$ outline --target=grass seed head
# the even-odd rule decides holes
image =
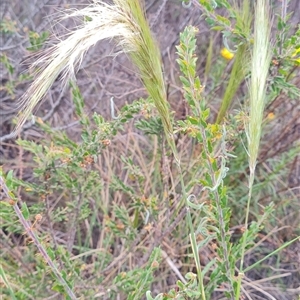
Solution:
[[[251,71],[250,92],[250,112],[248,130],[247,134],[248,140],[249,163],[250,171],[253,174],[255,170],[259,147],[262,129],[263,114],[265,105],[267,80],[269,67],[271,60],[271,52],[270,31],[271,25],[269,11],[267,4],[265,0],[257,0],[256,11],[254,25],[254,43],[253,47]]]

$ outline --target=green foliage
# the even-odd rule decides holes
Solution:
[[[12,65],[9,61],[7,56],[4,53],[2,56],[1,54],[0,61],[3,65],[4,63],[4,66],[8,71],[11,76],[14,72],[14,69]]]
[[[16,21],[12,21],[12,20],[7,18],[3,18],[0,22],[0,32],[4,33],[5,34],[12,34],[16,32],[17,30]]]
[[[30,47],[27,47],[27,50],[33,52],[40,50],[43,46],[45,42],[48,38],[49,36],[49,32],[43,32],[39,33],[31,31],[29,31],[29,37]]]
[[[146,292],[147,300],[158,300],[177,299],[181,300],[188,299],[192,299],[196,300],[197,299],[201,299],[201,294],[197,289],[198,284],[197,279],[197,275],[190,272],[185,275],[185,279],[186,277],[187,281],[185,284],[180,281],[177,281],[177,286],[176,290],[174,289],[173,289],[167,293],[162,294],[158,294],[155,298],[152,297],[150,292]]]
[[[127,272],[123,272],[117,276],[114,280],[117,287],[118,287],[128,295],[127,299],[133,300],[137,300],[142,298],[147,290],[150,286],[154,279],[153,273],[158,269],[160,260],[160,248],[155,248],[152,253],[147,264],[144,268],[140,269],[136,269],[132,271]]]
[[[229,265],[230,249],[229,238],[227,234],[229,226],[230,217],[231,213],[228,204],[226,192],[226,188],[223,184],[223,180],[228,170],[226,166],[226,157],[227,155],[225,142],[226,134],[225,128],[222,133],[221,126],[214,124],[209,124],[207,121],[210,113],[202,96],[202,88],[199,77],[196,77],[196,59],[194,56],[196,41],[195,36],[196,30],[192,27],[187,27],[181,35],[181,42],[177,49],[179,57],[178,61],[181,71],[185,75],[180,77],[185,91],[185,96],[191,108],[193,115],[190,119],[199,133],[194,136],[202,146],[203,149],[202,156],[205,168],[203,179],[200,179],[200,182],[203,187],[202,191],[208,190],[213,212],[211,216],[212,223],[219,224],[219,228],[214,227],[219,245],[218,255],[220,256],[220,260],[217,265],[220,269],[220,276],[227,281],[232,284],[233,270],[231,270]],[[221,144],[221,155],[216,155],[215,151],[219,143],[219,137],[222,137]],[[215,277],[214,282],[219,282]]]
[[[9,78],[0,88],[6,92],[7,92],[9,96],[13,99],[15,99],[15,96],[16,88],[25,81],[29,79],[30,79],[30,75],[28,73],[20,74],[15,80],[14,76],[16,75],[15,73],[15,69],[10,58],[4,53],[0,56],[0,62],[8,72]]]
[[[120,238],[125,239],[128,249],[137,235],[137,227],[144,224],[140,213],[151,213],[154,217],[157,209],[155,197],[145,199],[143,188],[145,180],[144,175],[132,159],[125,157],[120,157],[125,169],[136,186],[132,187],[123,183],[118,177],[114,176],[109,186],[112,192],[120,191],[134,202],[130,205],[135,212],[133,221],[128,207],[112,204],[107,207],[103,204],[100,196],[105,184],[99,174],[94,167],[103,151],[110,146],[115,135],[140,112],[151,114],[151,105],[147,100],[141,99],[123,107],[120,111],[118,118],[107,121],[100,115],[95,113],[90,120],[84,110],[84,102],[81,94],[77,86],[71,84],[73,99],[77,116],[80,120],[81,126],[81,143],[76,143],[63,132],[55,131],[49,126],[38,119],[37,123],[49,137],[41,143],[23,140],[18,140],[18,144],[26,151],[32,152],[34,164],[34,182],[23,181],[14,177],[13,172],[9,172],[6,177],[6,183],[9,189],[14,190],[20,186],[30,198],[43,200],[29,207],[24,201],[21,206],[21,212],[26,221],[33,221],[33,216],[44,215],[51,224],[52,228],[65,224],[69,236],[78,231],[77,237],[79,244],[73,246],[82,252],[89,247],[90,233],[86,236],[79,231],[84,221],[88,219],[97,227],[102,227],[97,222],[98,211],[92,211],[90,199],[95,199],[97,209],[104,214],[105,221],[103,224],[107,233],[106,247],[110,247],[114,240]],[[81,275],[80,268],[84,265],[71,262],[69,253],[62,247],[55,248],[56,243],[53,239],[47,247],[47,253],[50,259],[58,262],[65,267],[60,270],[62,278],[66,281],[71,288]],[[22,233],[22,229],[13,214],[12,207],[5,202],[0,202],[3,207],[1,211],[3,219],[1,226],[12,233]],[[136,282],[136,278],[144,278],[148,283],[143,280],[138,284],[141,289],[137,295],[132,291],[132,299],[136,299],[148,288],[152,280],[149,272],[141,268],[128,273],[127,280]],[[52,290],[68,297],[64,285],[54,279]],[[63,201],[49,211],[50,201],[55,198],[57,194],[61,195]],[[155,250],[149,261],[149,270],[154,269],[153,265],[158,259],[158,250]],[[34,297],[33,291],[26,289],[18,297],[22,298],[26,294]],[[111,257],[105,254],[103,262],[107,265]],[[41,269],[52,269],[42,264]],[[10,198],[18,200],[12,193]],[[45,284],[51,279],[47,276]],[[150,126],[144,130],[149,132]],[[37,275],[34,280],[40,280]],[[42,283],[39,288],[45,288]],[[108,237],[112,235],[113,241]]]

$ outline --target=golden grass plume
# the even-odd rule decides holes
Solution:
[[[270,34],[271,26],[269,9],[267,4],[267,0],[257,0],[254,27],[254,42],[252,56],[252,58],[250,88],[250,108],[249,121],[247,133],[248,143],[249,161],[250,173],[254,173],[256,166],[262,129],[263,114],[266,100],[266,91],[268,72],[271,60],[271,49],[272,45],[270,41]]]

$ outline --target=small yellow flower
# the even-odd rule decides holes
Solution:
[[[296,56],[296,55],[300,54],[300,48],[296,48],[298,49],[295,49],[294,54],[293,52],[292,57]]]
[[[292,55],[293,60],[294,60],[297,65],[300,65],[300,57],[298,56],[300,53],[300,48],[299,48],[297,49],[296,49]],[[299,57],[296,57],[297,56]],[[297,58],[294,58],[295,57]]]
[[[218,141],[219,140],[222,138],[222,134],[221,133],[217,133],[215,137]]]
[[[228,50],[228,49],[224,47],[224,48],[221,49],[220,53],[222,57],[228,60],[231,60],[234,56],[234,54]]]
[[[43,120],[39,117],[37,117],[35,121],[39,124],[44,124]]]
[[[211,157],[209,157],[209,160],[212,165],[215,161],[215,158]]]
[[[268,113],[267,118],[269,120],[273,120],[275,118],[275,114],[273,112],[269,112],[271,113]]]

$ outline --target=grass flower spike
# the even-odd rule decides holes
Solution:
[[[245,221],[245,226],[246,230],[243,237],[242,248],[242,252],[240,264],[240,274],[238,282],[238,292],[235,298],[239,300],[241,280],[243,272],[243,267],[246,244],[247,237],[249,232],[248,223],[250,208],[250,204],[252,196],[252,190],[255,176],[255,172],[257,161],[262,130],[263,114],[265,106],[267,80],[269,67],[271,62],[271,50],[270,33],[271,25],[269,12],[267,2],[266,0],[257,0],[255,9],[254,32],[254,43],[252,53],[251,75],[250,86],[250,105],[249,122],[247,130],[249,165],[250,172],[248,184],[249,188],[246,212]]]
[[[61,73],[65,85],[70,79],[75,80],[76,67],[81,63],[87,50],[101,40],[114,38],[122,48],[124,52],[129,54],[133,62],[139,71],[141,79],[145,86],[149,94],[153,99],[156,107],[161,117],[168,141],[174,153],[173,131],[170,114],[166,97],[166,91],[163,78],[161,58],[159,48],[153,39],[143,11],[140,4],[139,0],[114,0],[112,4],[107,4],[101,1],[95,0],[93,4],[83,9],[76,11],[72,11],[62,18],[78,17],[83,19],[82,23],[75,30],[71,31],[67,38],[52,46],[46,54],[36,61],[35,66],[41,66],[41,70],[35,80],[20,101],[19,114],[15,131],[18,131],[28,118],[32,112],[34,108],[40,101]]]
[[[250,95],[250,118],[248,129],[248,141],[249,161],[250,173],[253,174],[255,170],[259,147],[260,140],[262,129],[263,114],[265,105],[266,88],[268,72],[271,60],[271,54],[270,31],[271,28],[268,8],[265,0],[258,0],[256,7],[254,39],[251,70]]]

